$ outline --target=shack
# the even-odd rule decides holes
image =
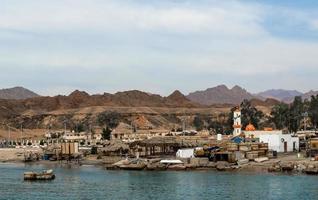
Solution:
[[[211,146],[212,146],[213,141],[208,139],[209,138],[190,136],[163,136],[161,137],[155,137],[148,139],[144,139],[146,140],[132,142],[130,145],[131,149],[134,149],[135,152],[138,151],[140,156],[166,155],[176,155],[176,153],[179,149],[186,148],[193,148],[206,145]]]
[[[195,157],[194,153],[195,149],[191,148],[192,149],[179,149],[176,154],[176,157],[181,158],[191,158]]]
[[[129,153],[129,145],[126,144],[120,140],[112,140],[106,144],[101,148],[99,148],[97,149],[97,153],[102,156],[121,156]]]

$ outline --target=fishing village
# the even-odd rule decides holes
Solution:
[[[195,170],[240,171],[246,172],[293,173],[318,174],[318,136],[316,131],[302,130],[290,134],[287,130],[275,130],[269,126],[261,130],[257,130],[251,122],[243,129],[242,109],[238,106],[232,109],[232,134],[217,133],[206,130],[188,130],[183,122],[181,129],[170,131],[161,130],[159,131],[151,129],[146,118],[142,116],[136,117],[135,126],[127,128],[121,123],[112,130],[106,128],[99,134],[88,131],[79,132],[74,130],[70,131],[64,130],[58,131],[48,130],[43,138],[36,140],[16,140],[12,141],[2,140],[0,144],[0,162],[15,162],[38,163],[70,165],[95,165],[102,166],[108,170],[149,170],[153,171],[174,170],[180,171]],[[39,179],[54,178],[52,172],[38,175]],[[36,179],[37,175],[28,171],[25,175],[26,180]]]

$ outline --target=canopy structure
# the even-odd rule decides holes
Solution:
[[[212,146],[216,144],[218,142],[215,140],[213,140],[206,137],[202,137],[172,136],[167,136],[163,137],[155,137],[147,139],[140,141],[136,141],[130,144],[131,149],[141,148],[145,150],[145,156],[150,155],[161,154],[176,153],[178,149],[185,148],[190,148],[206,146]]]
[[[107,145],[106,143],[105,147],[98,149],[99,154],[100,153],[107,154],[123,154],[129,152],[129,145],[126,144],[120,140],[111,140]]]

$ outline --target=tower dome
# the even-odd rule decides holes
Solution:
[[[248,131],[255,131],[256,129],[253,124],[249,123],[246,127],[245,130]]]

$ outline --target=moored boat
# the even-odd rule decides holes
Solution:
[[[51,180],[55,179],[55,174],[54,176],[53,170],[45,170],[39,173],[35,172],[25,172],[24,175],[24,180],[33,180],[31,181],[38,180]]]

